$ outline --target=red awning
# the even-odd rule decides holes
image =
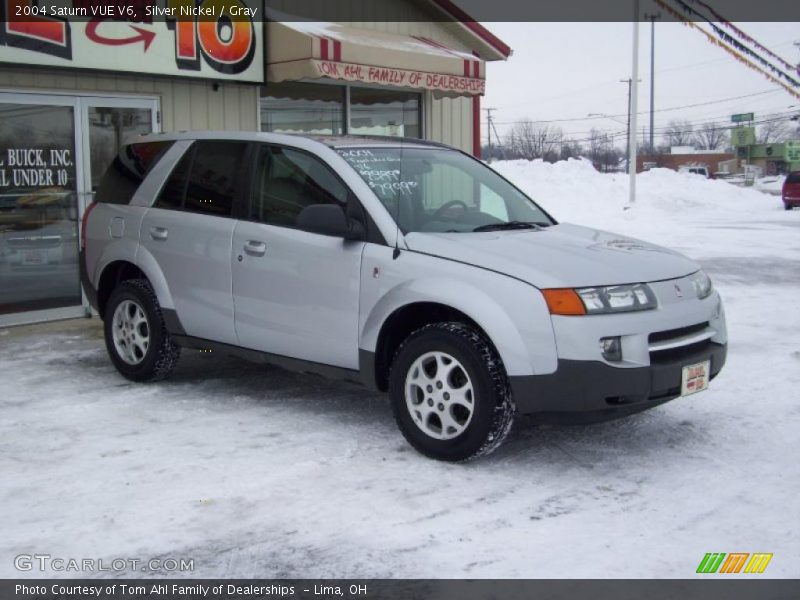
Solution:
[[[407,88],[432,90],[436,95],[463,96],[483,95],[485,89],[485,63],[473,55],[450,48],[436,41],[420,36],[408,36],[351,28],[333,23],[307,22],[268,22],[267,27],[267,82],[304,80],[321,78]]]

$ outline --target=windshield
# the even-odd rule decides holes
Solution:
[[[457,151],[439,148],[402,148],[398,146],[387,148],[341,148],[337,151],[363,178],[396,221],[403,232],[466,232],[511,229],[534,229],[554,224],[553,220],[530,199],[484,164]]]

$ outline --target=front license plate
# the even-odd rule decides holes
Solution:
[[[710,361],[703,362],[683,367],[682,374],[681,395],[684,396],[690,395],[708,388],[710,369]]]
[[[40,265],[46,263],[46,256],[44,251],[38,250],[26,250],[23,255],[23,265]]]

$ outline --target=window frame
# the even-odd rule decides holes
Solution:
[[[385,137],[389,139],[398,139],[399,136],[383,136],[352,133],[351,128],[351,89],[356,88],[381,90],[387,92],[403,92],[416,94],[419,98],[418,118],[419,122],[419,137],[415,139],[425,140],[427,134],[425,105],[429,92],[415,88],[401,87],[388,87],[374,84],[362,83],[357,85],[340,81],[308,80],[301,80],[298,82],[316,85],[333,86],[341,89],[343,98],[342,109],[342,135],[346,135],[370,137]],[[262,91],[267,89],[266,85],[260,87],[259,98],[259,109],[257,115],[257,131],[265,133],[280,133],[262,129],[261,106]],[[308,135],[303,132],[298,135]]]
[[[247,196],[243,200],[239,216],[240,220],[267,226],[308,233],[315,233],[294,225],[270,223],[252,218],[252,214],[255,192],[257,185],[259,162],[262,147],[286,149],[305,155],[320,162],[342,186],[348,195],[343,208],[347,216],[354,218],[361,217],[361,221],[367,232],[366,236],[364,241],[381,245],[388,245],[368,211],[358,197],[340,175],[337,170],[322,157],[308,150],[287,144],[272,142],[259,142],[251,143],[251,152],[247,163],[250,173],[245,183],[242,187],[247,189]]]

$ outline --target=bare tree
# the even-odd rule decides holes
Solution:
[[[588,156],[598,170],[606,172],[616,169],[623,154],[613,146],[613,138],[604,132],[592,128],[589,138],[589,145]]]
[[[671,120],[668,124],[664,132],[664,136],[666,143],[670,146],[683,146],[690,145],[694,142],[693,126],[689,121],[683,120]]]
[[[724,124],[716,123],[706,123],[696,131],[694,140],[697,147],[702,150],[722,150],[727,146],[729,138],[728,129]]]
[[[792,128],[787,120],[772,120],[763,123],[757,127],[757,143],[764,144],[784,142],[792,136]]]
[[[560,128],[544,123],[526,120],[516,124],[511,131],[507,143],[514,155],[530,160],[538,158],[557,159],[563,137],[563,133]]]

